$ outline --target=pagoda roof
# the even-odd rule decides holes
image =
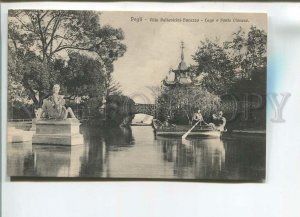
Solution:
[[[184,60],[183,60],[179,63],[177,71],[178,70],[183,71],[188,70],[187,64],[186,64]]]
[[[180,71],[184,71],[188,70],[187,64],[185,63],[184,59],[184,55],[183,51],[184,47],[184,43],[182,41],[181,43],[181,60],[178,66],[178,69],[176,70]]]

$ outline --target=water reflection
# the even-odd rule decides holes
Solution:
[[[7,167],[8,175],[28,175],[26,174],[31,172],[29,170],[27,173],[27,170],[31,169],[31,171],[34,167],[32,159],[34,158],[34,155],[32,150],[32,146],[31,142],[25,142],[21,143],[9,143],[7,147]]]
[[[80,175],[90,177],[110,177],[109,169],[108,165],[109,163],[109,159],[108,157],[109,151],[123,151],[127,148],[133,146],[134,142],[134,138],[133,137],[131,127],[127,128],[112,128],[108,130],[104,130],[97,128],[85,128],[83,131],[84,135],[85,143],[88,147],[87,152],[87,156],[82,165],[81,171]]]
[[[28,143],[12,143],[8,144],[8,174],[14,176],[35,176],[58,177],[72,177],[79,176],[80,169],[82,161],[82,158],[85,152],[85,146],[78,146],[70,147],[66,146],[40,145],[33,145],[27,142]]]
[[[74,177],[79,176],[80,169],[83,157],[85,153],[85,146],[75,146],[71,147],[65,146],[38,145],[37,145],[33,145],[34,163],[34,176],[59,177]]]
[[[108,150],[123,150],[122,147],[130,147],[134,145],[134,138],[133,136],[131,127],[119,127],[121,128],[116,128],[110,129],[105,131],[104,138],[105,138],[105,142],[108,146],[110,149]]]
[[[187,144],[182,144],[181,139],[154,136],[153,129],[149,126],[137,127],[107,129],[82,127],[81,132],[84,136],[85,144],[80,146],[66,147],[67,146],[33,145],[26,143],[8,144],[8,174],[12,176],[35,176],[58,177],[100,177],[123,178],[162,178],[220,180],[263,180],[265,171],[265,147],[264,140],[251,139],[201,139],[193,138],[189,139]]]
[[[220,178],[221,172],[224,167],[225,161],[225,149],[224,142],[219,139],[204,139],[190,140],[188,144],[182,144],[181,139],[177,139],[170,140],[163,138],[158,138],[158,143],[162,146],[163,158],[164,160],[170,162],[174,162],[174,175],[180,178],[184,178],[213,179]]]

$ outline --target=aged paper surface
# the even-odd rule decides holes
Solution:
[[[267,15],[263,13],[216,13],[126,12],[12,10],[9,12],[8,35],[8,99],[7,168],[9,176],[42,177],[64,177],[195,180],[200,181],[265,181],[266,89],[267,43]]]

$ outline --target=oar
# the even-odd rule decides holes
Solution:
[[[192,128],[187,131],[182,137],[182,140],[186,140],[185,139],[188,135],[196,126],[200,121],[200,119],[196,124],[192,126]]]

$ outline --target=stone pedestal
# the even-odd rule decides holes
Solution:
[[[13,142],[11,143],[22,142],[30,141],[32,140],[33,132],[21,130],[22,129],[17,129],[14,127],[9,126],[7,132],[7,142]]]
[[[75,118],[68,118],[70,119],[62,120],[40,120],[36,121],[36,132],[33,136],[32,141],[33,144],[38,144],[59,145],[80,145],[84,144],[83,137],[83,135],[79,133],[79,128],[80,122]]]

